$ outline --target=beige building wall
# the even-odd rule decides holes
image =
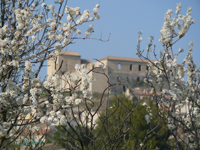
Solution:
[[[66,51],[62,51],[59,56],[58,59],[58,63],[61,64],[62,62],[62,68],[61,66],[60,72],[63,73],[70,71],[70,72],[74,72],[75,70],[75,68],[74,68],[76,64],[81,64],[81,62],[80,55],[78,53],[74,52]]]
[[[97,81],[92,82],[90,86],[90,89],[88,89],[94,93],[96,92],[97,93],[103,93],[103,92],[109,85],[107,81],[108,80],[106,76],[105,77],[104,72],[107,76],[108,72],[107,69],[99,68],[95,68],[97,69],[93,69],[95,70],[89,74],[90,76],[96,80]]]
[[[109,79],[109,82],[114,85],[116,84],[116,86],[111,87],[111,93],[122,93],[126,91],[127,87],[131,88],[136,87],[138,86],[138,82],[144,81],[143,80],[146,75],[146,72],[147,66],[146,62],[143,62],[139,59],[128,58],[118,57],[109,56],[99,60],[103,61],[107,60],[107,67]]]
[[[77,73],[74,68],[75,64],[85,64],[85,66],[88,72],[93,69],[95,69],[93,71],[89,73],[90,77],[96,79],[96,81],[91,83],[90,89],[89,90],[93,92],[103,93],[102,92],[109,86],[107,77],[109,78],[109,83],[115,85],[113,84],[117,84],[109,89],[111,93],[122,93],[126,91],[127,86],[131,88],[139,86],[135,84],[143,80],[146,75],[147,63],[147,61],[143,61],[139,59],[128,58],[120,57],[108,56],[98,60],[100,61],[93,62],[89,60],[83,59],[81,59],[81,57],[78,53],[74,52],[66,51],[62,51],[58,57],[57,60],[57,67],[58,69],[62,63],[62,66],[59,73],[62,75],[62,80],[61,87],[64,91],[65,90],[69,87],[67,86],[66,85],[66,80],[65,73],[69,71],[73,74],[77,74]],[[52,76],[55,72],[55,63],[50,59],[48,62],[48,67],[47,74],[48,72],[48,77]],[[108,76],[103,75],[104,72]]]
[[[48,79],[53,76],[53,75],[55,72],[55,66],[54,59],[52,58],[50,59],[48,59],[47,64],[47,79]]]
[[[58,70],[59,68],[59,73],[62,74],[63,74],[68,71],[74,72],[75,70],[75,64],[80,64],[81,62],[80,55],[78,53],[69,51],[61,51],[60,55],[56,58],[52,58],[48,60],[47,64],[48,68],[47,66],[47,71],[48,79],[54,75],[57,69]]]

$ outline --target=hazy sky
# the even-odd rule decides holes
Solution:
[[[72,0],[68,0],[68,6],[73,7],[80,7],[82,12],[83,11],[88,8],[92,13],[92,10],[96,4],[100,4],[101,8],[99,9],[100,19],[93,22],[95,32],[90,36],[94,38],[99,38],[102,32],[102,38],[106,40],[111,32],[110,40],[107,42],[103,42],[92,40],[78,40],[73,44],[67,47],[67,51],[75,51],[80,54],[82,59],[90,59],[94,62],[94,58],[99,59],[108,56],[117,56],[133,58],[137,58],[136,51],[137,41],[138,35],[138,31],[143,30],[141,48],[145,50],[149,41],[148,39],[150,35],[154,36],[154,42],[157,46],[157,50],[162,50],[162,45],[158,41],[161,36],[160,34],[160,30],[163,24],[165,12],[169,9],[173,9],[174,14],[176,9],[176,3],[182,3],[181,14],[185,15],[188,7],[191,6],[192,8],[192,12],[191,17],[195,20],[195,24],[193,24],[186,35],[178,42],[174,46],[174,51],[178,51],[179,48],[184,48],[185,52],[178,58],[178,62],[181,63],[185,56],[188,49],[188,45],[191,40],[195,41],[194,42],[194,49],[193,54],[195,62],[199,67],[200,59],[199,60],[200,45],[200,0],[136,0]],[[77,29],[81,29],[83,35],[87,27],[92,23],[88,23]],[[47,2],[51,4],[51,1]],[[64,22],[66,18],[62,21]]]

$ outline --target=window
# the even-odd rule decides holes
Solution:
[[[138,66],[138,71],[141,71],[141,65]]]
[[[94,64],[92,64],[92,69],[94,69]]]
[[[149,70],[149,68],[150,67],[146,66],[146,70]]]
[[[126,88],[124,84],[123,86],[123,92],[127,91],[126,90]]]
[[[138,83],[140,80],[140,78],[138,76],[137,79]]]
[[[117,81],[121,80],[119,79],[121,78],[117,77]]]
[[[121,70],[121,64],[119,62],[118,66],[118,70]]]
[[[132,64],[130,64],[130,70],[132,70]]]

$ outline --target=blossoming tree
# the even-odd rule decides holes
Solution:
[[[56,66],[56,72],[49,80],[41,81],[38,75],[44,65],[45,60],[52,59],[56,61],[56,57],[62,49],[69,45],[76,39],[88,39],[94,29],[92,24],[85,32],[85,35],[80,36],[82,30],[78,30],[79,26],[84,23],[93,21],[100,18],[98,11],[101,5],[97,4],[91,12],[88,10],[81,12],[79,7],[73,8],[67,6],[67,0],[58,0],[52,5],[48,5],[39,0],[2,0],[0,3],[1,7],[0,12],[1,19],[0,20],[0,78],[0,149],[8,148],[11,142],[20,142],[22,135],[27,138],[41,130],[37,123],[44,123],[48,125],[52,123],[59,124],[65,124],[67,120],[63,114],[65,109],[77,105],[82,101],[74,92],[79,86],[84,95],[84,98],[89,98],[90,94],[88,91],[89,84],[92,80],[88,76],[85,70],[79,66],[75,67],[80,73],[76,79],[69,75],[69,81],[74,84],[68,97],[64,96],[61,92],[59,83],[60,77],[57,73],[59,70],[60,66]],[[45,132],[40,138],[40,140],[45,137]],[[67,20],[62,18],[66,16]]]
[[[159,57],[157,57],[155,50],[155,45],[153,48],[153,41],[154,39],[151,35],[150,42],[147,47],[147,55],[141,51],[140,46],[142,40],[141,36],[142,32],[139,32],[138,45],[137,47],[138,53],[137,53],[140,58],[148,60],[149,62],[148,64],[149,68],[146,79],[143,81],[153,89],[154,93],[154,99],[157,104],[157,111],[160,117],[166,122],[168,129],[172,135],[171,138],[174,142],[170,146],[177,149],[200,149],[200,132],[199,128],[200,114],[199,116],[200,108],[200,103],[199,99],[200,95],[200,85],[199,87],[200,77],[199,70],[193,60],[192,53],[194,43],[192,40],[189,44],[188,52],[186,57],[181,64],[177,63],[177,56],[184,51],[182,47],[177,51],[173,49],[174,44],[184,37],[187,32],[192,24],[195,23],[191,16],[192,9],[189,7],[185,16],[180,14],[181,6],[179,2],[176,8],[175,17],[173,17],[173,10],[168,10],[165,15],[165,21],[162,28],[160,32],[161,36],[159,40],[162,44],[164,50],[159,52]],[[145,116],[148,124],[150,124],[153,117],[151,113],[150,113]],[[154,62],[149,59],[149,57],[152,50],[156,60]],[[164,116],[163,113],[164,110],[168,112]]]

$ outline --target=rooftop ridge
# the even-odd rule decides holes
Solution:
[[[98,60],[105,60],[106,59],[111,60],[115,60],[128,61],[141,62],[146,62],[146,63],[150,61],[146,60],[134,58],[121,57],[113,56],[106,56],[108,57],[104,57]],[[153,61],[155,60],[150,60]]]
[[[81,56],[81,55],[74,51],[62,51],[61,50],[60,55],[66,55],[77,56]]]

